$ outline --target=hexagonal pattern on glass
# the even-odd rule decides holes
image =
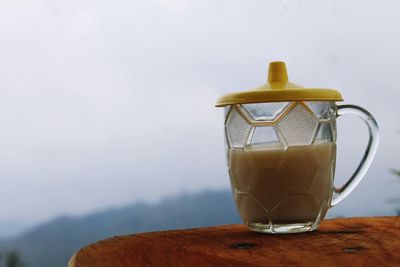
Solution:
[[[230,173],[234,184],[236,188],[236,190],[241,191],[247,191],[249,187],[250,183],[250,176],[252,171],[252,167],[248,161],[246,157],[245,153],[243,149],[234,149],[231,151],[230,160]]]
[[[318,226],[322,220],[326,215],[327,211],[328,211],[329,207],[328,203],[330,203],[330,199],[323,201],[321,205],[320,204],[320,209],[316,219],[312,227],[312,230],[314,230],[318,228]]]
[[[315,115],[305,108],[302,104],[298,103],[295,107],[290,110],[283,118],[279,120],[276,126],[280,131],[283,135],[288,146],[307,145],[311,144],[315,136],[316,131],[318,126],[319,120]]]
[[[230,153],[230,146],[226,131],[224,131],[224,138],[225,136],[224,140],[225,156],[227,164],[229,167]]]
[[[257,146],[254,147],[250,149],[247,146],[245,149],[247,159],[250,163],[252,167],[256,169],[273,168],[278,168],[279,166],[284,153],[284,150],[280,147],[276,147],[274,148],[272,147],[268,150],[262,147],[259,150]]]
[[[226,118],[231,108],[231,107],[232,106],[228,105],[224,107],[224,116],[225,114],[224,118]]]
[[[330,121],[331,130],[332,132],[333,142],[336,142],[337,135],[336,128],[336,119],[334,118],[333,117]]]
[[[249,224],[263,224],[271,226],[270,230],[280,232],[280,225],[303,222],[308,223],[315,221],[313,225],[314,229],[318,219],[318,213],[324,218],[332,197],[335,156],[336,151],[334,126],[336,121],[335,103],[327,101],[310,101],[305,103],[299,101],[293,105],[289,103],[281,103],[275,106],[276,113],[271,112],[272,106],[261,104],[247,104],[242,107],[234,106],[226,108],[227,116],[225,127],[225,131],[227,143],[227,154],[232,191],[238,211],[245,222]],[[259,105],[266,110],[256,108]]]
[[[242,105],[252,119],[256,121],[273,121],[281,114],[282,114],[288,105],[288,102],[275,102],[273,103],[260,103],[244,104]]]
[[[325,123],[320,123],[319,127],[318,128],[316,137],[314,141],[314,144],[324,143],[333,142],[333,135],[331,130],[331,126],[329,122]]]
[[[275,131],[274,127],[270,126],[256,126],[258,127],[254,127],[254,129],[252,133],[250,144],[252,145],[263,144],[275,144],[280,147],[280,142],[278,137]]]
[[[282,201],[278,205],[272,212],[271,216],[274,224],[296,223],[303,222],[311,222],[315,221],[318,215],[320,210],[320,206],[312,195],[308,194],[299,194],[297,195],[288,195],[282,199]]]
[[[312,146],[312,148],[314,151],[315,157],[317,160],[319,166],[326,166],[332,164],[332,160],[333,161],[336,154],[336,144],[334,143],[329,143],[327,144],[320,144]]]
[[[281,178],[277,169],[275,168],[273,169],[267,169],[253,170],[251,177],[251,183],[249,192],[254,196],[263,207],[268,210],[272,210],[279,202],[283,196],[285,191]]]
[[[315,155],[314,151],[312,147],[289,147],[286,151],[282,162],[279,168],[279,172],[286,187],[290,191],[299,192],[303,192],[309,189],[314,179],[318,169],[318,162]]]
[[[308,101],[304,103],[321,119],[328,119],[334,114],[335,110],[335,103],[332,101]]]
[[[327,200],[332,195],[333,185],[333,176],[332,167],[329,165],[325,166],[323,166],[319,167],[318,171],[312,185],[311,184],[310,192],[315,198],[317,201],[319,205],[321,205],[323,201]]]
[[[228,169],[229,174],[230,174],[229,176],[230,178],[231,192],[234,199],[235,204],[237,204],[236,201],[236,188],[234,184],[233,177],[231,174],[230,170]]]
[[[238,193],[236,197],[237,204],[237,208],[243,220],[246,222],[256,223],[269,224],[269,219],[268,212],[262,208],[262,206],[252,197],[248,194],[242,193]]]
[[[228,141],[231,147],[243,147],[246,141],[249,132],[251,128],[251,126],[233,106],[232,109],[229,114],[228,117],[226,124],[226,129]]]

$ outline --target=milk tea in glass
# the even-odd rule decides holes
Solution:
[[[253,90],[225,95],[218,100],[216,106],[225,108],[225,136],[226,154],[232,192],[237,209],[245,224],[253,231],[265,233],[295,233],[316,230],[329,209],[346,197],[356,186],[365,174],[376,152],[379,140],[377,122],[364,108],[352,105],[337,106],[336,102],[343,100],[341,94],[334,89],[305,88],[289,82],[284,62],[272,62],[269,67],[267,84]],[[362,119],[369,128],[369,142],[363,157],[355,172],[344,185],[338,188],[334,186],[336,151],[336,118],[344,114],[353,114]]]

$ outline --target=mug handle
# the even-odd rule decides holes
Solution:
[[[331,203],[331,207],[335,206],[351,193],[354,189],[360,182],[365,175],[372,162],[377,150],[379,142],[379,128],[377,123],[373,116],[369,112],[363,108],[355,105],[339,105],[337,111],[337,118],[345,114],[350,114],[355,115],[363,120],[368,127],[369,135],[368,145],[367,146],[362,159],[357,168],[353,174],[350,178],[345,184],[338,188],[333,185],[333,197]]]

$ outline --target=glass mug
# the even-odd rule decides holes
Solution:
[[[232,191],[237,209],[245,224],[253,231],[265,233],[294,233],[311,231],[317,229],[328,210],[346,197],[357,185],[362,179],[371,163],[377,148],[379,140],[377,123],[370,113],[360,107],[352,105],[337,106],[335,101],[322,101],[290,101],[259,103],[246,103],[225,105],[225,134],[226,154]],[[353,114],[362,119],[368,127],[369,133],[369,140],[367,148],[361,161],[355,172],[341,188],[335,188],[334,183],[336,152],[336,118],[345,114]]]

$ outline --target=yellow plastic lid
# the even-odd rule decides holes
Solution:
[[[344,101],[339,91],[333,89],[311,88],[305,88],[296,84],[289,82],[286,67],[284,62],[277,61],[269,63],[268,75],[268,79],[267,83],[259,87],[249,91],[239,92],[224,95],[219,98],[215,106],[220,107],[228,105],[250,103],[275,102],[298,101]]]

